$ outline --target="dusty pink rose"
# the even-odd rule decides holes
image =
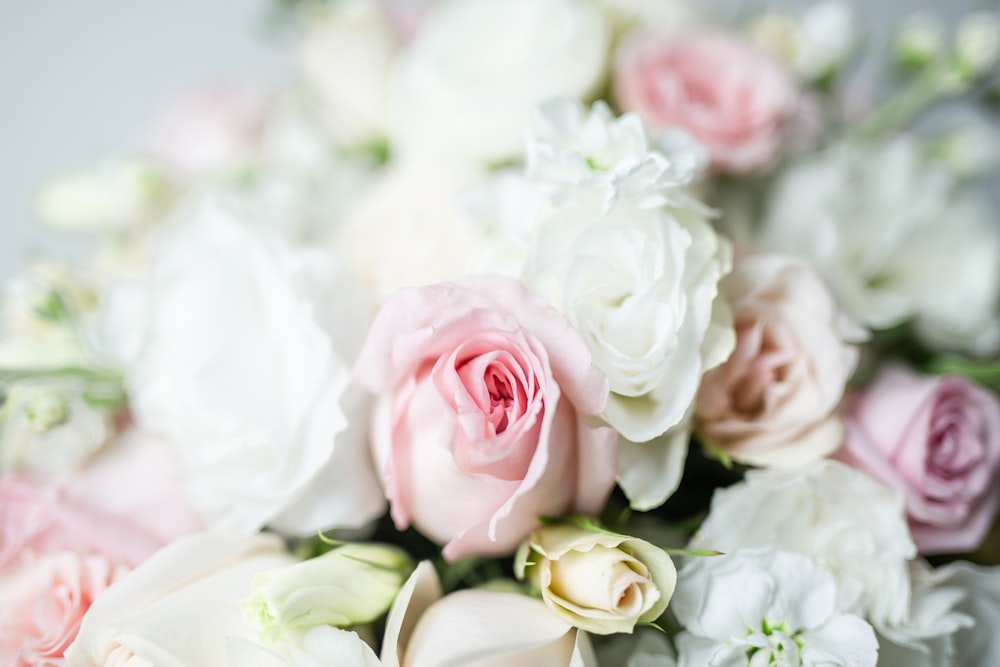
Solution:
[[[154,121],[145,142],[150,156],[183,175],[191,175],[238,166],[259,144],[274,103],[272,95],[264,90],[250,85],[216,84],[194,89],[174,99]]]
[[[607,427],[587,427],[582,417],[600,414],[608,393],[607,379],[592,363],[584,342],[564,317],[512,279],[483,276],[462,285],[448,284],[401,290],[388,299],[375,319],[354,371],[362,383],[378,395],[373,418],[373,449],[395,523],[401,530],[411,524],[438,543],[446,543],[443,553],[450,560],[473,554],[492,555],[510,553],[537,525],[540,516],[557,516],[572,512],[591,514],[600,510],[613,484],[616,470],[616,434]]]
[[[977,548],[989,528],[1000,504],[1000,402],[995,395],[960,376],[923,376],[900,366],[890,366],[882,370],[871,384],[852,398],[845,419],[847,428],[844,446],[837,455],[904,494],[913,538],[923,554],[964,552]]]
[[[797,110],[800,95],[788,73],[776,62],[734,37],[715,33],[704,33],[682,36],[640,33],[624,41],[616,54],[614,94],[622,109],[636,112],[656,130],[672,125],[684,128],[705,145],[711,156],[714,170],[730,172],[750,172],[764,169],[773,164],[781,150],[787,126]]]
[[[76,637],[83,617],[96,597],[127,571],[127,567],[115,563],[102,554],[84,554],[62,551],[38,554],[27,550],[13,563],[0,570],[0,652],[0,663],[8,667],[62,667],[66,664],[63,658],[64,652]]]
[[[846,385],[858,365],[859,351],[854,343],[864,340],[866,333],[842,314],[834,297],[818,274],[806,263],[780,255],[758,255],[740,259],[732,273],[721,282],[720,291],[732,307],[737,338],[736,347],[728,361],[704,374],[696,403],[696,425],[702,436],[735,460],[752,465],[788,467],[802,465],[832,453],[842,442],[843,428],[838,411]]]

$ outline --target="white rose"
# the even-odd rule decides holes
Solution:
[[[638,622],[653,623],[664,611],[673,592],[677,577],[672,560],[666,552],[644,540],[601,530],[594,526],[583,528],[572,525],[556,525],[542,528],[531,535],[519,551],[515,563],[515,572],[519,578],[526,578],[541,591],[542,599],[556,615],[578,628],[597,634],[631,633]]]
[[[109,667],[128,664],[156,665],[160,667],[188,667],[192,665],[238,666],[226,660],[227,644],[239,639],[255,641],[254,629],[243,617],[239,602],[249,595],[251,580],[255,573],[294,562],[277,537],[265,535],[246,536],[233,533],[199,533],[171,543],[118,581],[94,601],[84,618],[77,636],[65,653],[69,667]]]
[[[600,11],[594,4],[580,0],[447,0],[430,9],[412,43],[401,54],[392,93],[392,144],[406,154],[441,157],[466,157],[491,163],[518,156],[522,146],[522,129],[528,125],[532,106],[543,98],[560,93],[579,98],[593,91],[603,76],[610,36]]]
[[[344,146],[359,146],[380,141],[387,135],[389,105],[388,100],[390,72],[399,42],[380,4],[366,0],[351,0],[333,4],[328,13],[321,15],[309,25],[300,50],[300,61],[307,84],[319,103],[322,116],[334,137]]]
[[[678,667],[702,667],[706,665],[759,665],[875,667],[878,657],[878,645],[873,628],[858,615],[847,613],[839,606],[836,581],[830,573],[803,555],[769,548],[740,549],[726,555],[693,558],[680,572],[678,585],[671,607],[684,629],[675,639],[678,652]]]
[[[262,644],[240,637],[230,638],[227,643],[227,667],[380,667],[380,663],[373,650],[357,633],[328,626],[321,625],[289,637],[277,644]]]
[[[385,505],[372,468],[363,431],[366,409],[362,393],[350,385],[349,369],[368,321],[368,309],[357,303],[361,291],[330,253],[290,247],[280,239],[252,229],[253,215],[233,202],[207,199],[186,210],[164,233],[155,249],[149,281],[148,314],[142,351],[126,377],[138,423],[168,437],[183,461],[183,478],[191,499],[211,526],[254,531],[265,525],[305,536],[323,528],[360,526],[380,515]]]
[[[787,467],[801,465],[827,455],[839,447],[843,436],[843,423],[836,411],[861,355],[853,343],[863,341],[868,334],[844,316],[824,282],[808,264],[782,255],[759,255],[742,258],[720,286],[733,311],[737,342],[734,353],[724,364],[709,371],[703,378],[696,406],[696,425],[702,436],[733,459],[751,465]]]
[[[1000,298],[1000,228],[987,224],[971,201],[957,197],[952,177],[921,158],[920,149],[911,138],[902,137],[882,146],[873,147],[844,143],[796,162],[777,181],[763,221],[760,244],[765,248],[793,254],[808,260],[823,274],[849,313],[862,323],[876,329],[888,328],[915,318],[918,332],[931,344],[946,348],[961,348],[986,355],[1000,347],[1000,319],[997,315]]]
[[[692,540],[692,546],[729,552],[736,548],[769,546],[810,556],[816,563],[830,570],[836,579],[839,597],[838,608],[863,614],[878,628],[905,622],[909,614],[910,583],[907,562],[916,555],[916,549],[910,537],[901,496],[856,470],[836,461],[824,460],[802,469],[785,470],[773,469],[749,471],[743,481],[715,492],[708,516]]]
[[[442,597],[440,583],[432,565],[426,561],[419,564],[396,598],[388,617],[380,658],[384,667],[431,667],[441,665],[488,665],[492,667],[522,667],[526,665],[544,665],[552,667],[596,667],[597,663],[587,636],[556,616],[539,600],[517,593],[467,589]]]
[[[391,166],[363,192],[347,216],[334,241],[344,256],[367,282],[380,301],[401,287],[419,286],[452,280],[480,270],[478,259],[490,249],[492,243],[459,211],[458,198],[465,187],[481,174],[480,168],[463,168],[456,165],[431,165],[417,161],[405,161]]]
[[[583,336],[596,364],[608,377],[611,393],[603,416],[623,437],[634,442],[646,442],[683,423],[693,402],[703,373],[723,361],[731,352],[734,339],[727,307],[718,296],[718,282],[730,267],[730,247],[701,216],[693,212],[617,205],[604,216],[598,207],[566,207],[554,209],[539,224],[533,256],[525,270],[524,281],[564,312]]]

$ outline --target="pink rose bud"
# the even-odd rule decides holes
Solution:
[[[840,457],[904,494],[913,539],[923,554],[966,552],[977,548],[988,530],[1000,504],[1000,402],[995,395],[960,376],[923,376],[902,367],[892,366],[882,370],[872,384],[854,396],[845,418],[847,431]]]
[[[652,33],[642,33],[624,41],[616,53],[614,95],[622,109],[636,112],[656,130],[672,125],[682,127],[705,145],[711,155],[713,168],[719,171],[740,173],[764,170],[774,164],[782,148],[789,122],[798,110],[800,95],[791,77],[778,63],[736,38],[721,34],[705,33],[679,37]]]
[[[355,369],[359,381],[377,395],[373,419],[373,449],[397,528],[412,526],[444,546],[443,554],[449,561],[469,555],[512,554],[522,539],[539,526],[539,517],[598,513],[613,485],[616,472],[616,433],[607,427],[589,427],[581,417],[597,415],[604,407],[608,392],[607,378],[593,365],[584,341],[564,317],[513,279],[485,276],[460,285],[448,284],[401,290],[387,300],[374,322]]]

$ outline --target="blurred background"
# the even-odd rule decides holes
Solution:
[[[39,0],[26,2],[0,2],[0,83],[3,93],[0,109],[0,281],[44,251],[78,257],[87,251],[86,239],[46,231],[36,222],[33,210],[37,189],[51,176],[94,164],[106,157],[124,154],[136,146],[154,113],[172,97],[198,83],[225,80],[261,82],[277,81],[294,74],[293,30],[279,19],[279,0]],[[885,43],[890,27],[905,15],[925,9],[949,22],[959,15],[987,3],[977,0],[854,0],[870,44]],[[703,4],[722,17],[738,17],[760,7],[788,8],[809,4],[793,0],[709,0]],[[877,67],[868,75],[875,86]]]

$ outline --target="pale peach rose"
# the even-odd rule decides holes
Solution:
[[[600,413],[608,396],[607,379],[592,363],[584,341],[564,317],[513,279],[487,276],[456,283],[401,290],[388,299],[375,319],[355,367],[355,376],[377,396],[373,417],[373,449],[395,524],[400,530],[411,525],[444,546],[443,554],[449,561],[469,555],[512,554],[521,540],[539,525],[539,517],[599,513],[613,485],[616,468],[616,433],[608,427],[592,427],[584,420]]]
[[[455,592],[443,597],[439,581],[432,565],[425,561],[420,564],[398,595],[389,614],[380,657],[383,667],[432,667],[442,665],[460,665],[472,667],[522,667],[526,665],[545,665],[551,667],[596,667],[597,663],[587,635],[556,616],[539,600],[517,593],[471,589]]]
[[[682,36],[645,32],[625,39],[617,51],[615,62],[614,96],[623,109],[636,112],[656,130],[675,125],[686,129],[710,151],[713,168],[719,171],[743,173],[763,170],[774,164],[782,148],[788,123],[797,111],[800,96],[790,75],[777,63],[735,37],[718,33],[695,33]]]
[[[82,620],[94,599],[129,569],[125,566],[115,563],[102,554],[83,554],[67,551],[44,553],[25,551],[17,561],[0,570],[0,663],[8,667],[61,667],[65,665],[64,652],[77,635]]]
[[[856,369],[860,352],[854,344],[864,339],[866,333],[842,314],[833,295],[816,272],[804,262],[778,255],[760,255],[744,258],[722,282],[721,291],[732,306],[737,337],[736,348],[727,362],[707,372],[702,381],[696,404],[696,427],[705,439],[737,461],[760,466],[799,466],[833,452],[841,442],[844,427],[837,412],[846,384]]]

